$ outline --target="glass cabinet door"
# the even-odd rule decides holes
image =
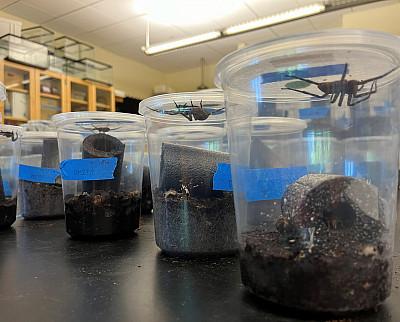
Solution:
[[[40,73],[40,84],[39,82],[40,90],[40,119],[45,120],[49,120],[54,115],[63,112],[63,93],[62,78],[52,76],[51,74],[44,73]]]
[[[70,85],[71,90],[70,95],[70,107],[72,112],[83,111],[88,111],[89,109],[89,86],[86,84],[71,81]]]
[[[96,110],[99,111],[112,111],[112,91],[109,89],[104,89],[96,87]]]
[[[4,121],[9,124],[13,124],[25,122],[31,118],[32,106],[32,88],[34,88],[33,83],[33,70],[26,68],[20,68],[16,65],[11,63],[5,62],[4,65],[4,84],[7,90],[7,100],[4,105]]]

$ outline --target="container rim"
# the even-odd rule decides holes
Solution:
[[[6,129],[6,130],[18,132],[16,133],[20,134],[25,133],[24,128],[20,126],[5,124],[0,124],[0,130]]]
[[[143,116],[133,114],[116,112],[68,112],[66,113],[62,113],[52,116],[51,121],[53,121],[57,128],[68,124],[72,124],[78,121],[80,122],[85,121],[117,121],[135,123],[142,125],[144,131],[145,124]]]
[[[40,139],[53,138],[57,138],[57,132],[53,131],[24,131],[23,139]]]
[[[294,118],[282,117],[251,117],[251,127],[262,126],[267,126],[271,127],[264,130],[253,130],[257,132],[259,131],[269,134],[287,134],[300,132],[307,128],[307,122],[304,120]]]
[[[161,114],[153,109],[157,109],[160,111],[165,111],[160,107],[167,103],[176,102],[178,103],[183,101],[187,102],[191,100],[201,100],[204,102],[211,101],[220,103],[224,108],[225,102],[224,95],[222,89],[211,89],[211,90],[192,92],[178,92],[158,95],[147,98],[143,100],[139,103],[139,114],[144,116],[147,119],[158,121],[165,123],[178,124],[188,124],[193,125],[200,124],[220,124],[226,122],[226,114],[222,115],[220,119],[216,120],[197,120],[189,121],[182,117],[182,119],[171,118],[166,114]]]
[[[225,56],[217,63],[214,81],[217,87],[223,89],[224,91],[229,90],[240,92],[233,94],[246,98],[254,97],[253,93],[229,85],[228,79],[234,76],[244,68],[248,66],[258,64],[261,57],[271,56],[274,53],[296,48],[305,47],[309,48],[327,46],[327,45],[356,46],[364,47],[366,49],[378,51],[384,49],[388,56],[392,58],[397,68],[393,73],[385,77],[386,81],[383,85],[400,76],[400,38],[394,35],[388,33],[368,30],[352,29],[332,29],[321,31],[287,36],[272,40],[265,41],[233,52]],[[288,101],[299,101],[298,97],[287,97],[278,99]],[[262,97],[261,100],[276,100],[276,97]]]

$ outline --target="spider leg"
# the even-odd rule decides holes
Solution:
[[[361,84],[361,87],[357,88],[357,91],[361,91],[364,87],[365,84]]]
[[[368,98],[373,94],[377,92],[377,80],[376,80],[372,82],[371,86],[370,91],[364,93],[356,94],[355,93],[354,98],[358,98],[367,96]]]
[[[331,95],[330,103],[333,103],[331,104],[335,103],[338,98],[340,93],[335,93]]]
[[[343,90],[340,94],[340,96],[338,106],[341,107],[343,103],[344,98],[346,94]]]
[[[320,95],[312,93],[309,92],[296,89],[289,88],[285,87],[286,88],[282,88],[282,90],[289,90],[301,93],[315,97],[320,98],[324,98],[330,94],[325,93],[322,95]]]
[[[221,108],[210,113],[212,115],[213,115],[225,109],[225,107],[224,107],[222,108]]]
[[[348,67],[348,63],[345,63],[345,65],[344,70],[342,74],[341,81],[343,81],[345,79]]]
[[[353,94],[349,93],[351,94],[348,94],[347,102],[347,106],[352,106],[351,104],[351,102],[352,104]]]
[[[200,104],[200,108],[203,109],[202,100],[201,98]]]
[[[192,121],[193,119],[192,118],[192,114],[187,115],[184,113],[178,113],[180,114],[186,118],[187,120]]]
[[[293,75],[286,75],[286,77],[291,78],[293,78],[304,81],[311,84],[319,85],[320,84],[316,82],[305,78],[300,77]]]
[[[351,104],[347,104],[350,106],[353,106],[369,99],[371,95],[377,92],[377,80],[374,80],[372,83],[371,87],[369,92],[358,94],[356,94],[352,97],[355,98],[361,98],[360,100],[356,101],[351,100]]]

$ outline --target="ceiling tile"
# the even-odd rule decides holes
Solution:
[[[130,18],[122,22],[99,28],[93,31],[81,34],[80,37],[85,38],[89,38],[93,37],[94,43],[97,39],[102,45],[104,44],[117,43],[129,38],[141,36],[145,39],[145,24],[142,20],[135,18]]]
[[[0,10],[2,10],[6,7],[16,2],[16,0],[0,0]]]
[[[186,34],[189,35],[196,35],[213,31],[216,31],[221,29],[220,25],[212,21],[205,24],[200,24],[196,25],[184,26],[175,25],[173,26],[182,31]],[[157,27],[162,27],[162,25],[157,25],[159,26]],[[151,25],[153,26],[157,26],[156,24]]]
[[[288,10],[298,7],[298,3],[294,0],[278,0],[280,1],[274,0],[247,0],[246,3],[253,11],[255,13],[260,17],[264,17],[268,16]]]
[[[40,8],[40,10],[49,14],[52,16],[57,17],[61,15],[65,14],[83,7],[83,4],[76,0],[61,1],[41,0],[21,0],[21,3],[26,4],[33,7]]]
[[[54,22],[62,22],[70,24],[75,26],[79,28],[81,33],[90,31],[95,30],[103,26],[109,25],[115,22],[110,18],[98,11],[90,7],[86,8],[82,9],[67,15],[55,20]]]
[[[31,21],[35,23],[40,24],[47,20],[48,20],[54,17],[52,16],[42,10],[20,2],[18,2],[4,9],[4,11],[8,13]]]
[[[346,9],[338,11],[321,14],[313,17],[310,17],[309,19],[314,27],[314,28],[318,30],[325,29],[339,28],[342,27],[342,20],[343,14],[350,12],[351,12],[351,8],[347,9]]]
[[[71,24],[66,21],[62,20],[56,20],[48,23],[44,24],[44,26],[60,33],[63,34],[70,36],[75,37],[81,32],[81,30],[78,26]]]
[[[270,28],[277,36],[281,37],[293,34],[295,34],[314,31],[314,29],[311,23],[306,19],[303,19],[299,20],[275,26]]]
[[[115,0],[105,0],[100,2],[93,5],[92,8],[97,10],[115,22],[119,22],[126,19],[135,16],[139,15],[133,11],[133,0],[117,0],[117,4]]]
[[[234,25],[252,20],[256,18],[257,18],[257,16],[249,7],[244,4],[241,4],[238,9],[238,10],[231,14],[220,18],[215,22],[223,28],[225,28]]]

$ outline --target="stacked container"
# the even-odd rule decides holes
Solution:
[[[64,207],[62,189],[59,168],[59,153],[56,132],[42,131],[25,131],[24,135],[21,142],[21,157],[19,179],[18,209],[19,215],[26,219],[62,217],[64,214]],[[31,122],[30,128],[43,127],[43,124],[37,124],[34,126]]]
[[[143,169],[143,157],[145,136],[144,119],[139,116],[119,113],[103,112],[72,112],[55,115],[53,119],[57,126],[60,155],[60,169],[62,178],[67,232],[73,237],[79,238],[90,237],[122,237],[131,236],[139,226],[141,193]]]
[[[393,245],[396,209],[399,138],[398,131],[400,42],[397,37],[380,33],[342,30],[296,36],[259,44],[228,55],[217,65],[217,84],[223,88],[227,105],[233,182],[240,247],[242,281],[256,295],[281,305],[304,310],[327,312],[345,312],[375,308],[389,296],[391,287]]]
[[[139,112],[145,116],[149,149],[151,180],[156,243],[166,253],[177,255],[217,255],[234,253],[237,248],[233,198],[231,188],[219,182],[225,178],[224,171],[229,164],[224,102],[222,93],[218,92],[200,93],[180,93],[156,96],[140,102]]]
[[[20,156],[20,145],[22,133],[22,128],[8,125],[0,125],[0,229],[4,229],[10,227],[16,220],[17,197],[18,179],[18,167]]]

